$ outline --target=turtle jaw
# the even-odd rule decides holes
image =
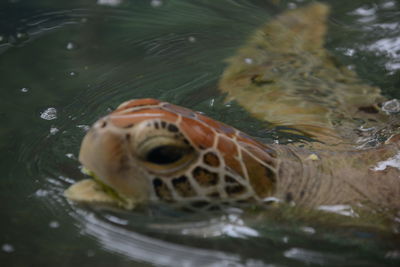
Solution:
[[[123,135],[109,128],[103,128],[99,127],[99,123],[96,123],[83,139],[80,150],[79,159],[85,169],[89,170],[94,178],[101,184],[113,190],[120,198],[132,200],[136,203],[140,203],[147,202],[149,198],[150,185],[144,173],[134,164],[134,160],[130,154]]]

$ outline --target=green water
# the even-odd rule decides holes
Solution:
[[[0,4],[0,146],[1,177],[0,182],[0,266],[240,266],[398,266],[400,262],[399,245],[389,236],[382,236],[360,229],[344,230],[312,225],[297,221],[285,221],[261,217],[255,211],[250,213],[232,207],[226,211],[206,214],[185,214],[163,205],[147,207],[130,213],[106,209],[72,205],[63,196],[63,191],[71,184],[83,178],[77,158],[80,142],[88,126],[122,102],[132,98],[154,97],[198,110],[268,141],[275,137],[262,131],[262,124],[253,119],[234,103],[225,103],[215,87],[225,65],[224,60],[234,53],[252,31],[276,14],[309,1],[213,0],[194,1],[174,0],[108,0],[53,1],[47,0],[2,0]],[[365,82],[379,86],[388,98],[400,98],[400,2],[387,0],[332,1],[332,13],[326,46],[344,63],[354,68]]]

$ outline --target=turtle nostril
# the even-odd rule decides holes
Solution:
[[[108,125],[108,122],[106,120],[102,119],[100,120],[99,120],[90,128],[92,129],[94,129],[98,130],[104,128]]]

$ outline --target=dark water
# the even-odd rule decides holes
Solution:
[[[0,8],[0,159],[1,164],[0,195],[1,214],[0,266],[149,266],[153,265],[184,266],[400,266],[399,245],[389,236],[379,236],[364,230],[337,230],[296,221],[282,221],[232,207],[222,212],[203,214],[186,214],[161,205],[144,208],[129,213],[98,208],[76,206],[66,201],[62,193],[69,185],[83,178],[77,159],[80,142],[88,126],[121,102],[131,98],[155,97],[198,110],[266,140],[274,138],[261,130],[261,124],[253,119],[234,103],[224,103],[215,85],[225,66],[224,59],[233,54],[251,32],[274,15],[309,1],[213,0],[194,1],[174,0],[82,0],[78,1],[22,0],[1,1]],[[380,87],[388,98],[400,98],[400,2],[388,0],[332,1],[332,11],[327,46],[343,63],[353,67],[366,82]]]

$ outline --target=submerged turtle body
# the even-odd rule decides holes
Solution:
[[[229,64],[219,83],[221,91],[228,93],[228,97],[235,100],[253,115],[258,118],[277,125],[292,127],[302,132],[328,144],[349,143],[355,143],[359,137],[354,134],[354,129],[361,125],[358,121],[364,121],[371,118],[382,123],[387,121],[387,117],[380,113],[376,105],[383,100],[379,88],[370,86],[362,82],[354,72],[345,67],[340,65],[324,47],[324,38],[327,30],[326,22],[329,9],[326,5],[317,3],[301,8],[286,12],[267,24],[255,33],[244,47],[233,57],[228,60]]]
[[[121,104],[114,112],[96,122],[83,140],[80,153],[80,162],[94,174],[99,181],[118,195],[122,202],[141,203],[150,201],[183,202],[195,205],[211,205],[216,202],[267,202],[271,199],[294,203],[299,206],[316,207],[323,205],[359,205],[376,210],[400,210],[400,171],[394,163],[400,161],[398,138],[394,137],[378,147],[355,150],[358,136],[352,134],[358,117],[373,118],[376,125],[383,125],[387,119],[378,109],[377,103],[382,100],[379,89],[362,84],[352,71],[339,67],[323,48],[327,7],[321,4],[314,4],[304,8],[284,13],[261,29],[232,60],[220,82],[220,88],[257,117],[281,125],[291,127],[320,141],[310,144],[310,150],[290,145],[262,144],[236,129],[188,109],[153,99],[132,100]],[[76,194],[79,183],[66,190],[71,199],[91,201],[92,197]],[[106,202],[107,194],[103,194],[93,201]],[[339,149],[331,144],[342,144]]]

